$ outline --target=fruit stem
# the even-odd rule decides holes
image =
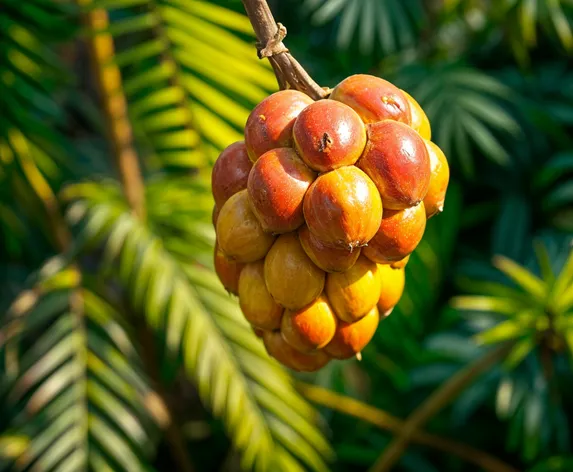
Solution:
[[[301,382],[297,382],[296,386],[297,390],[313,403],[318,404],[369,423],[383,430],[399,435],[404,429],[405,421],[379,409],[355,399],[318,386]],[[489,472],[518,472],[514,468],[497,458],[463,443],[440,436],[428,433],[418,429],[413,432],[411,438],[413,442],[452,454]]]
[[[258,40],[257,49],[259,58],[267,57],[274,71],[281,91],[288,88],[299,90],[315,100],[327,98],[330,93],[330,89],[321,87],[315,82],[300,64],[288,51],[282,41],[286,35],[286,29],[281,23],[276,23],[266,0],[243,0],[244,6]]]

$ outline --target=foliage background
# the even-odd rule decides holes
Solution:
[[[478,457],[494,456],[514,467],[488,470],[568,471],[572,469],[571,434],[573,259],[570,255],[573,229],[573,3],[569,0],[287,0],[270,2],[276,18],[288,27],[287,46],[320,84],[331,86],[352,73],[367,72],[391,79],[418,99],[429,115],[436,140],[448,156],[453,175],[444,214],[431,220],[423,241],[407,267],[407,289],[397,309],[381,326],[361,361],[335,362],[316,375],[292,376],[270,359],[212,273],[210,168],[220,149],[238,139],[250,108],[277,87],[269,66],[256,58],[253,33],[238,0],[95,0],[91,1],[5,0],[0,7],[0,371],[0,470],[373,470],[382,470],[379,457],[393,448],[389,415],[406,419],[463,372],[472,381],[438,395],[439,403],[422,427],[432,434],[472,446]],[[412,442],[400,457],[396,471],[479,470],[467,457]],[[474,365],[492,352],[495,359],[477,376]]]

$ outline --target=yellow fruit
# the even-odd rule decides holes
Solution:
[[[381,284],[380,276],[377,264],[371,261],[364,256],[360,256],[354,266],[345,272],[328,274],[327,277],[325,290],[329,301],[337,316],[342,320],[350,323],[358,320],[367,314],[376,304],[380,296]]]
[[[264,270],[266,285],[274,300],[285,308],[292,310],[297,310],[309,304],[320,295],[324,287],[325,273],[316,266],[304,251],[295,233],[287,233],[279,237],[266,256]]]
[[[313,302],[300,310],[294,311],[287,310],[283,317],[281,325],[281,333],[286,342],[295,349],[301,352],[310,352],[323,347],[330,342],[336,330],[337,320],[325,296],[321,296]]]
[[[331,358],[321,350],[311,353],[301,353],[286,343],[279,331],[264,331],[263,336],[263,341],[268,354],[290,369],[301,372],[314,372],[325,366]]]
[[[374,306],[368,313],[368,314],[356,322],[350,323],[339,321],[334,335],[331,341],[323,350],[330,356],[337,359],[347,359],[352,357],[361,352],[364,347],[370,342],[377,328],[379,321],[378,309]]]
[[[274,301],[267,289],[264,278],[264,261],[257,261],[252,263],[246,264],[241,273],[238,286],[239,296],[239,303],[245,317],[253,326],[267,330],[279,329],[281,324],[281,318],[283,314],[283,308]]]
[[[430,123],[426,114],[422,108],[416,100],[409,94],[403,90],[401,91],[406,97],[410,106],[411,116],[411,126],[414,130],[418,132],[422,138],[429,140],[431,139],[431,128]]]
[[[259,222],[249,207],[247,190],[245,189],[230,197],[220,210],[216,228],[218,245],[226,256],[239,262],[252,262],[261,259],[265,256],[275,240],[274,236],[264,232]]]
[[[381,316],[383,316],[393,309],[394,307],[399,301],[403,293],[405,285],[405,269],[392,269],[389,265],[383,264],[379,264],[378,267],[381,279],[381,290],[377,305]]]

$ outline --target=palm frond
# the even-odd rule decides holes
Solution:
[[[254,38],[248,18],[222,7],[194,0],[145,0],[130,2],[119,0],[95,0],[92,8],[109,8],[112,20],[107,31],[114,36],[118,51],[115,60],[121,68],[132,121],[144,144],[158,157],[159,165],[179,167],[202,167],[214,159],[220,150],[232,142],[241,139],[242,130],[250,109],[276,87],[276,81],[269,65],[258,60],[255,49],[245,38],[253,42]]]
[[[223,418],[228,432],[235,445],[242,453],[243,467],[259,470],[286,470],[299,460],[312,470],[326,470],[324,459],[331,456],[332,451],[316,426],[317,414],[295,391],[291,379],[266,353],[261,341],[255,336],[236,303],[226,292],[211,269],[204,266],[201,253],[211,253],[215,235],[209,221],[211,199],[205,185],[192,205],[183,199],[170,199],[177,195],[177,186],[165,181],[158,182],[169,203],[182,202],[169,207],[177,214],[177,219],[165,214],[166,202],[149,205],[150,224],[161,237],[135,219],[125,207],[102,195],[118,192],[112,188],[106,190],[95,184],[84,184],[69,193],[78,200],[70,206],[70,215],[82,223],[83,239],[90,245],[104,243],[103,269],[111,269],[117,265],[120,280],[127,290],[130,301],[137,311],[144,314],[147,322],[163,339],[167,357],[174,362],[179,358],[194,382],[204,403],[210,407],[215,416]],[[182,240],[204,249],[187,253],[181,250]]]
[[[79,275],[74,267],[69,267],[44,281],[45,291],[30,308],[16,319],[8,319],[4,329],[6,341],[3,349],[7,364],[7,374],[1,390],[3,427],[29,438],[8,470],[64,471],[69,470],[145,470],[155,447],[158,431],[157,423],[165,420],[165,412],[150,407],[156,394],[150,389],[124,322],[118,312],[95,292],[78,284]],[[19,323],[18,330],[9,329]]]

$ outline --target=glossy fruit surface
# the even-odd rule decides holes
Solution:
[[[388,119],[402,122],[408,125],[411,123],[410,107],[407,99],[400,89],[391,83],[378,77],[362,74],[357,74],[346,78],[335,87],[329,98],[346,104],[355,110],[365,123],[373,123]]]
[[[353,267],[345,272],[328,274],[326,280],[325,291],[331,306],[338,317],[342,320],[348,322],[353,322],[358,320],[367,314],[376,304],[380,296],[381,284],[380,274],[377,265],[365,257],[361,256]]]
[[[247,182],[250,171],[252,167],[252,163],[249,158],[243,140],[232,144],[222,151],[215,163],[211,175],[212,191],[216,206],[221,208],[228,199],[233,195],[247,187]]]
[[[296,119],[293,129],[293,137],[297,151],[307,165],[316,171],[325,172],[347,165],[353,165],[363,152],[366,142],[366,129],[363,122],[354,110],[340,102],[326,99],[315,102],[304,109]]]
[[[398,303],[403,293],[405,285],[405,273],[404,269],[393,269],[387,265],[380,265],[378,266],[381,276],[381,290],[379,299],[377,305],[381,316],[383,316],[393,309],[396,304]]]
[[[389,264],[392,269],[400,269],[405,268],[409,261],[410,257],[410,255],[409,255],[404,258],[394,262],[392,262]]]
[[[250,159],[254,162],[263,154],[272,149],[282,147],[293,147],[292,134],[294,122],[300,112],[314,101],[304,93],[294,90],[283,90],[274,93],[259,103],[252,111],[247,120],[245,128],[245,142]]]
[[[265,283],[264,274],[264,261],[257,261],[245,265],[241,273],[238,286],[239,301],[241,309],[245,317],[253,326],[267,330],[274,330],[280,328],[283,313],[284,309],[275,302],[268,291]]]
[[[241,272],[244,267],[244,264],[230,259],[221,251],[216,243],[214,254],[214,265],[217,276],[227,291],[234,295],[238,295],[239,279]]]
[[[281,329],[281,333],[286,342],[291,346],[301,352],[309,352],[323,347],[330,342],[334,335],[337,323],[337,319],[332,310],[325,296],[320,296],[310,304],[297,311],[293,311],[287,310],[282,318]]]
[[[320,295],[324,287],[325,275],[324,271],[320,270],[305,253],[295,233],[288,233],[278,237],[265,259],[264,275],[267,287],[275,301],[284,307],[291,310],[297,310],[309,304]]]
[[[361,252],[361,248],[355,248],[351,250],[343,247],[332,247],[326,245],[321,241],[310,231],[306,225],[303,225],[298,231],[299,240],[305,252],[315,264],[321,269],[327,272],[344,272],[354,265]]]
[[[372,238],[380,225],[382,213],[382,204],[379,193],[373,183],[364,172],[354,166],[347,166],[329,172],[319,176],[310,187],[305,196],[303,209],[306,222],[310,231],[326,245],[351,249],[363,246]]]
[[[378,231],[367,247],[363,249],[363,254],[374,262],[381,263],[389,263],[399,261],[409,255],[417,247],[423,236],[426,225],[426,218],[424,204],[420,203],[419,205],[399,211],[391,210],[385,211],[383,219]]]
[[[357,164],[373,181],[381,195],[384,209],[401,209],[416,205],[423,200],[429,188],[431,171],[427,148],[422,138],[410,127],[394,121],[387,120],[367,126],[369,139],[363,154]]]
[[[265,231],[275,233],[283,233],[295,230],[304,223],[303,206],[303,200],[306,192],[316,177],[316,173],[308,168],[292,148],[278,148],[269,151],[262,155],[254,165],[248,179],[248,191],[251,208]]]
[[[406,97],[410,106],[411,116],[411,127],[420,134],[421,137],[427,140],[431,140],[431,130],[430,123],[426,114],[422,108],[416,100],[409,94],[406,91],[402,90],[402,92]]]
[[[259,222],[251,210],[249,204],[247,190],[242,190],[230,198],[222,207],[217,220],[217,240],[220,248],[226,256],[239,262],[252,262],[263,258],[273,244],[275,237],[264,232]]]
[[[339,321],[334,335],[329,344],[323,350],[330,356],[337,359],[347,359],[352,357],[361,352],[364,348],[371,340],[379,324],[379,315],[377,307],[375,305],[364,317],[357,321],[350,323]]]
[[[293,370],[301,372],[314,372],[325,366],[331,358],[321,350],[316,351],[312,353],[301,353],[286,343],[279,331],[265,331],[263,334],[263,341],[267,352],[285,366]]]
[[[434,143],[430,141],[426,141],[427,148],[429,153],[431,168],[431,175],[429,189],[423,201],[425,206],[426,216],[429,218],[443,211],[446,194],[449,182],[449,178],[450,174],[448,162],[442,150]]]

